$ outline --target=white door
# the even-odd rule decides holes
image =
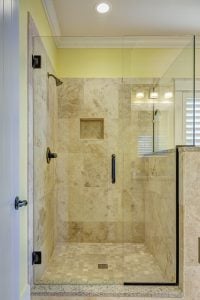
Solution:
[[[15,210],[14,201],[19,192],[19,52],[18,48],[19,43],[18,22],[18,0],[0,0],[0,300],[19,300],[19,211]]]

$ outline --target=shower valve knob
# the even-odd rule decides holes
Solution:
[[[57,158],[57,153],[55,153],[51,152],[50,148],[48,146],[46,154],[47,163],[49,164],[52,158]]]
[[[50,156],[50,158],[57,158],[57,154],[55,153],[51,153]]]

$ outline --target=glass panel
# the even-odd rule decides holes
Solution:
[[[194,116],[194,103],[193,99],[194,77],[194,68],[193,61],[194,57],[193,42],[193,38],[189,38],[185,39],[186,44],[174,61],[166,71],[159,81],[159,87],[161,91],[161,98],[159,99],[159,103],[160,115],[157,127],[157,130],[155,134],[155,138],[157,141],[161,141],[161,145],[158,145],[156,150],[169,149],[173,148],[176,145],[193,145],[194,141],[193,142],[194,125],[193,120],[191,123],[191,118],[188,120],[187,116],[188,112],[185,105],[185,96],[187,93],[190,100],[190,115]],[[186,131],[189,129],[192,134],[189,139],[186,139]],[[162,132],[165,132],[165,142],[162,146]],[[168,97],[171,95],[168,93],[172,93],[172,97]],[[187,105],[189,104],[187,101]]]
[[[34,265],[34,281],[38,284],[102,284],[147,283],[174,283],[176,278],[176,245],[175,150],[160,152],[174,148],[176,144],[184,144],[184,131],[187,135],[191,130],[184,125],[184,116],[191,117],[188,113],[190,106],[192,87],[192,44],[185,48],[160,48],[144,46],[143,41],[156,41],[153,37],[134,38],[135,44],[133,48],[126,48],[123,37],[120,48],[107,49],[101,48],[97,49],[81,48],[69,49],[55,48],[54,39],[46,37],[34,39],[34,55],[41,55],[42,67],[33,69],[34,109],[34,251],[42,251],[42,265]],[[49,164],[47,162],[47,146],[53,154]],[[183,39],[181,45],[189,43]],[[184,107],[183,102],[184,96],[186,100]],[[60,38],[55,38],[58,44]]]
[[[107,76],[107,66],[98,70],[93,67],[90,57],[79,56],[77,76],[68,76],[69,67],[61,72],[62,76],[58,77],[63,83],[57,87],[53,75],[57,75],[52,67],[44,46],[49,44],[47,38],[34,38],[34,55],[42,55],[42,69],[33,69],[34,83],[34,218],[34,249],[42,252],[43,260],[41,265],[34,265],[34,271],[35,283],[52,284],[123,284],[123,219],[121,198],[122,188],[123,161],[120,146],[120,127],[121,121],[118,117],[118,110],[120,103],[121,78]],[[114,153],[116,160],[116,184],[112,183],[111,173],[112,169],[111,160]],[[46,159],[46,147],[57,153],[57,159],[52,159],[48,165]],[[89,78],[86,72],[91,72]],[[47,76],[48,71],[52,75]],[[81,69],[80,65],[85,65]]]
[[[183,80],[188,82],[188,89],[193,87],[193,60],[192,37],[180,39],[181,48],[162,48],[140,49],[140,39],[138,37],[137,48],[123,49],[124,70],[123,68],[123,101],[127,107],[123,117],[123,133],[122,137],[124,161],[123,186],[123,192],[122,196],[124,220],[124,282],[130,284],[154,283],[171,284],[176,283],[177,258],[176,213],[176,167],[175,134],[175,126],[181,117],[181,123],[183,119],[178,110],[174,111],[177,94],[177,84]]]
[[[34,251],[40,251],[42,254],[42,264],[36,264],[34,267],[34,279],[35,283],[39,283],[43,276],[45,270],[52,255],[55,245],[55,241],[57,240],[55,223],[56,221],[56,215],[55,215],[57,204],[55,194],[56,191],[55,186],[56,181],[55,176],[55,161],[53,158],[50,164],[47,163],[46,155],[47,147],[50,147],[52,152],[56,151],[55,118],[57,110],[56,103],[56,86],[54,85],[48,84],[47,72],[54,73],[49,59],[42,41],[40,38],[35,38],[33,42],[33,54],[41,56],[41,68],[36,68],[32,70],[33,84],[33,144],[34,150],[33,158],[34,170],[34,188],[33,192],[34,202]]]

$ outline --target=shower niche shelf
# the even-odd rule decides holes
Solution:
[[[80,121],[80,139],[99,140],[104,139],[104,119],[102,118],[81,118]]]

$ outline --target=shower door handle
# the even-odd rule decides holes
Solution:
[[[116,158],[115,154],[112,154],[111,165],[112,163],[112,183],[114,184],[116,181]]]

